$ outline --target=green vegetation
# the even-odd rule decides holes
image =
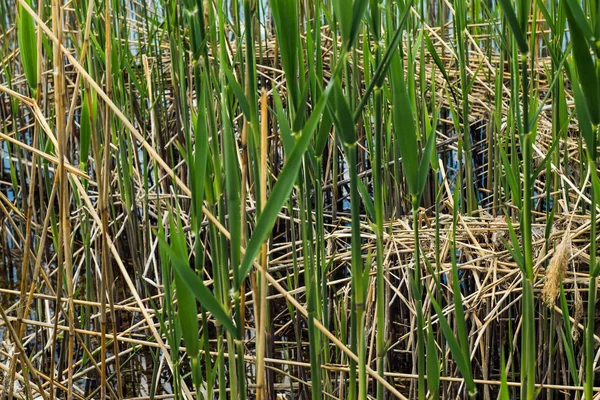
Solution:
[[[600,195],[597,153],[600,113],[600,2],[589,0],[305,0],[151,0],[143,3],[114,0],[0,0],[0,335],[0,397],[11,399],[279,399],[432,399],[453,398],[592,399],[597,393],[597,292],[600,269],[597,254],[597,205]]]

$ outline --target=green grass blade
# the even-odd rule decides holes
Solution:
[[[410,193],[413,195],[418,195],[418,172],[419,168],[418,157],[417,137],[415,128],[415,124],[409,96],[407,89],[400,57],[397,55],[393,57],[390,71],[391,75],[391,82],[393,109],[393,119],[398,141],[406,178]]]
[[[358,189],[364,204],[367,215],[370,220],[375,221],[375,209],[373,201],[369,192],[364,184],[359,178],[357,182],[358,184]]]
[[[585,38],[589,46],[595,46],[594,34],[586,17],[582,8],[579,0],[563,0],[563,3],[567,6],[564,9],[572,29],[573,26],[577,28]]]
[[[566,7],[565,9],[569,24],[574,62],[579,78],[582,93],[585,98],[589,116],[592,124],[596,125],[600,122],[599,97],[599,92],[598,79],[594,62],[590,53],[590,49],[587,45],[582,31],[575,16],[573,15],[571,7]],[[571,67],[571,76],[575,76]]]
[[[285,114],[282,103],[281,99],[278,92],[275,90],[273,96],[275,108],[275,113],[279,126],[281,139],[283,144],[285,154],[289,155],[293,149],[295,144],[295,141],[293,133]]]
[[[297,132],[301,130],[305,123],[306,119],[306,111],[308,103],[309,95],[309,86],[310,85],[306,84],[303,89],[300,102],[298,104],[294,114],[294,119],[292,125],[292,130]]]
[[[528,53],[529,47],[524,33],[521,28],[519,20],[509,0],[499,0],[500,5],[501,5],[512,32],[515,38],[520,52],[524,54]]]
[[[440,374],[440,361],[437,347],[435,341],[431,325],[430,323],[427,332],[427,358],[426,356],[427,364],[427,384],[431,395],[430,399],[434,400],[439,398]]]
[[[90,146],[92,131],[92,126],[95,122],[96,111],[97,107],[97,101],[95,95],[90,96],[91,90],[89,91],[84,91],[82,99],[80,130],[80,168],[85,169],[86,167],[89,156]]]
[[[471,370],[470,361],[464,357],[464,353],[461,347],[440,306],[434,297],[432,293],[430,293],[430,297],[431,301],[439,320],[440,325],[449,348],[462,375],[465,380],[468,392],[472,396],[477,392],[475,384],[471,375]]]
[[[235,78],[231,70],[227,66],[222,64],[220,66],[225,74],[229,85],[233,91],[236,97],[244,115],[247,120],[250,121],[252,120],[252,115],[249,103],[246,97],[242,88]]]
[[[298,29],[298,11],[296,2],[287,0],[275,0],[270,3],[272,8],[273,18],[276,28],[276,32],[279,44],[279,48],[281,53],[281,60],[286,77],[287,86],[295,109],[298,105],[300,93],[299,93],[297,76],[298,72],[298,52],[300,35]]]
[[[511,190],[512,196],[516,206],[520,209],[521,207],[521,194],[519,184],[516,175],[513,170],[512,166],[503,148],[500,148],[500,155],[502,159],[503,165],[508,183]]]
[[[506,220],[509,232],[509,235],[511,243],[505,241],[504,244],[507,249],[511,254],[517,263],[520,269],[525,273],[525,263],[523,253],[521,252],[521,248],[519,244],[519,240],[517,236],[511,220],[508,216]]]
[[[553,20],[554,19],[550,14],[543,0],[536,0],[536,4],[542,15],[549,27],[552,33],[556,35],[557,31],[556,25]]]
[[[221,305],[204,283],[193,271],[190,267],[188,260],[172,248],[165,239],[159,235],[159,241],[172,262],[174,273],[179,274],[180,280],[189,290],[200,304],[215,317],[215,319],[235,337],[239,337],[239,330],[233,323]]]
[[[318,155],[322,155],[326,145],[330,134],[333,123],[330,113],[326,112],[323,116],[321,123],[318,130],[314,144],[315,152]]]
[[[455,101],[458,105],[458,101],[454,90],[454,86],[448,74],[444,64],[438,54],[429,36],[426,33],[425,38],[426,45],[429,52],[436,65],[442,74]]]
[[[177,316],[188,355],[193,360],[197,360],[199,353],[200,347],[198,335],[198,319],[196,302],[193,293],[183,280],[180,274],[174,273],[178,311]],[[170,248],[172,252],[179,254],[182,259],[187,259],[188,252],[182,227],[179,215],[177,215],[177,224],[174,220],[172,212],[170,215],[170,235],[171,243]],[[194,373],[193,375],[196,388],[200,383],[198,374]]]
[[[567,336],[570,336],[572,334],[570,332],[566,332],[563,327],[561,330],[561,336],[567,360],[569,367],[570,372],[571,370],[571,376],[575,383],[579,385],[578,381],[579,381],[577,374],[579,367],[575,360],[574,351],[572,346],[573,344],[568,341]]]
[[[195,121],[194,136],[195,149],[193,157],[194,159],[193,167],[191,169],[191,188],[193,193],[192,197],[194,206],[194,217],[192,221],[194,230],[199,233],[201,223],[203,218],[202,209],[205,197],[205,186],[207,170],[207,166],[209,147],[209,142],[206,117],[206,98],[205,93],[200,93],[199,100],[198,114]]]
[[[521,0],[517,2],[518,10],[518,14],[521,32],[527,32],[531,7],[531,0]]]
[[[339,79],[335,79],[332,89],[332,92],[328,106],[329,113],[332,118],[338,134],[340,135],[345,145],[350,146],[355,145],[357,139],[355,131],[356,127],[352,118],[352,113],[342,90]]]
[[[499,400],[510,400],[509,389],[507,381],[507,375],[505,361],[504,356],[504,352],[502,349],[501,356],[501,370],[500,368],[501,376],[501,383],[500,387]]]
[[[427,176],[429,172],[430,164],[432,159],[436,160],[438,159],[434,156],[436,148],[436,133],[435,129],[432,129],[431,133],[430,133],[425,147],[423,151],[423,155],[419,165],[418,176],[418,184],[417,193],[419,196],[423,193],[427,180]]]
[[[32,16],[24,9],[22,5],[19,5],[19,11],[17,21],[17,35],[23,69],[30,89],[34,92],[37,90],[37,42],[34,21]],[[31,6],[33,5],[29,2],[27,3]]]
[[[531,179],[535,179],[546,167],[547,163],[550,159],[554,153],[560,142],[560,140],[553,140],[553,142],[540,164],[533,173],[531,177]]]
[[[560,285],[560,303],[564,327],[561,328],[561,334],[567,355],[567,359],[573,381],[576,385],[580,385],[578,370],[579,369],[574,356],[573,346],[574,346],[572,333],[572,328],[567,301],[562,283]]]
[[[334,14],[336,18],[339,25],[341,34],[344,42],[348,43],[350,41],[350,37],[352,29],[353,7],[349,6],[348,0],[332,0],[333,6]]]
[[[352,18],[350,30],[349,39],[347,46],[347,49],[350,49],[354,43],[358,34],[360,25],[368,4],[368,0],[355,0],[352,9]]]
[[[279,175],[278,179],[271,192],[264,209],[257,222],[253,233],[246,249],[246,253],[243,258],[240,270],[240,280],[248,274],[252,267],[252,262],[256,257],[264,241],[270,233],[272,228],[276,221],[279,212],[285,203],[296,181],[300,167],[306,151],[319,122],[325,106],[329,99],[329,94],[333,85],[330,83],[317,103],[298,140]]]
[[[539,115],[542,111],[547,101],[554,89],[559,80],[563,77],[562,70],[564,65],[567,60],[568,51],[570,50],[571,44],[569,43],[566,48],[566,50],[559,62],[557,68],[557,72],[554,76],[551,84],[546,94],[537,108],[535,112],[531,117],[529,122],[529,126],[533,126],[537,123]],[[550,150],[548,153],[551,154]]]
[[[575,102],[575,110],[578,121],[579,130],[585,142],[587,150],[594,160],[595,159],[596,151],[596,145],[597,139],[592,126],[592,120],[586,100],[579,78],[579,71],[574,67],[575,61],[571,58],[569,61],[569,76],[573,90],[573,95]]]

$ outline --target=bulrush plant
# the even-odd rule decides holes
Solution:
[[[592,399],[600,389],[595,384],[597,279],[598,127],[600,123],[599,4],[591,0],[414,1],[410,0],[170,0],[128,1],[0,0],[0,337],[1,398],[16,399],[337,399],[550,398]]]

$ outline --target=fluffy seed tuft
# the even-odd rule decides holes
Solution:
[[[557,247],[550,261],[547,269],[546,278],[542,293],[542,298],[544,302],[549,308],[553,307],[560,290],[560,283],[563,276],[567,270],[570,252],[571,252],[571,244],[570,231],[568,228],[564,234],[561,242]]]

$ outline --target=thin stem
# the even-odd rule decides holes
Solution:
[[[417,355],[418,389],[418,399],[421,400],[425,399],[425,338],[424,334],[425,324],[424,322],[422,296],[423,288],[421,282],[421,274],[419,240],[419,206],[418,197],[413,195],[412,200],[413,231],[414,243],[414,271],[412,279],[412,286],[413,296],[415,303],[415,308],[417,315]]]

